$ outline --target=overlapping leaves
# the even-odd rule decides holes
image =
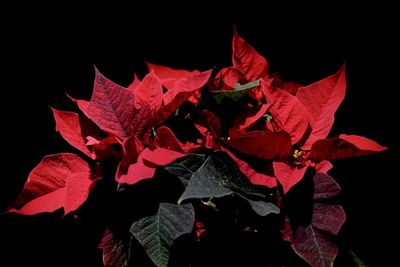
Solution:
[[[148,63],[149,73],[141,80],[135,75],[132,83],[126,88],[109,80],[96,69],[92,96],[90,101],[71,98],[78,106],[79,112],[53,110],[57,130],[65,140],[79,151],[84,158],[68,153],[47,156],[32,170],[22,192],[9,211],[30,215],[43,212],[52,212],[63,207],[66,214],[75,211],[84,203],[96,179],[102,179],[110,165],[114,166],[116,185],[133,187],[145,180],[154,178],[157,168],[162,167],[172,176],[180,180],[184,188],[177,203],[216,198],[233,195],[245,200],[255,213],[262,216],[279,212],[283,204],[267,197],[261,189],[279,187],[286,195],[309,174],[316,171],[314,178],[313,206],[310,223],[297,225],[293,223],[282,239],[290,241],[295,251],[312,266],[331,266],[338,250],[329,237],[336,235],[345,220],[344,210],[338,205],[328,202],[341,191],[336,182],[325,173],[330,167],[326,160],[334,160],[367,155],[385,150],[384,146],[362,136],[343,134],[329,137],[335,113],[345,96],[346,88],[345,64],[337,72],[326,78],[306,86],[291,81],[283,81],[275,74],[269,73],[268,62],[234,30],[232,46],[232,66],[225,67],[212,76],[212,71],[195,71],[179,70]],[[131,233],[143,246],[154,264],[165,267],[168,263],[169,249],[178,236],[191,232],[196,216],[191,204],[178,205],[160,202],[157,214],[139,219],[132,224]],[[106,254],[110,266],[121,263],[123,244],[118,241],[104,243],[102,247]],[[114,259],[109,244],[118,244]],[[106,231],[105,240],[113,240]]]

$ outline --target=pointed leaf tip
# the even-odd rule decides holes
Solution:
[[[125,88],[114,83],[105,77],[95,68],[96,73],[95,75],[94,88],[90,102],[87,108],[87,116],[106,132],[113,134],[122,139],[129,137],[133,132],[133,121],[137,112],[135,108],[135,98],[133,93]]]

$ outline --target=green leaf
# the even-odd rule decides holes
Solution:
[[[219,105],[222,101],[222,99],[226,97],[236,102],[243,98],[245,96],[254,88],[260,85],[260,80],[256,80],[240,86],[239,82],[232,87],[236,90],[224,90],[214,91],[212,92],[215,100]]]
[[[367,267],[369,266],[365,264],[352,250],[348,250],[348,252],[353,261],[355,267]]]
[[[221,197],[233,194],[237,195],[248,201],[251,207],[258,215],[265,216],[271,213],[279,213],[279,208],[273,204],[265,201],[266,196],[261,193],[258,187],[254,186],[238,168],[236,164],[226,153],[220,152],[215,152],[206,159],[201,167],[195,172],[193,174],[184,192],[178,201],[179,204],[188,199],[207,199],[215,197]],[[245,196],[250,195],[265,198],[260,200],[252,200]]]
[[[274,203],[263,201],[265,200],[252,200],[242,195],[238,194],[241,198],[245,199],[248,202],[255,213],[261,216],[265,216],[271,214],[271,213],[278,214],[280,213],[280,208],[273,204]]]
[[[228,177],[230,170],[219,160],[215,157],[209,156],[203,164],[192,176],[185,190],[182,195],[178,201],[179,204],[186,200],[196,198],[198,199],[214,197],[221,197],[232,194],[234,192],[228,188],[223,186],[229,178]]]
[[[206,156],[202,154],[190,154],[189,156],[182,159],[179,159],[176,161],[163,167],[166,171],[179,178],[182,183],[186,188],[187,185],[189,180],[195,171],[202,165],[206,158]]]
[[[169,250],[175,239],[184,234],[191,233],[194,225],[194,210],[192,204],[179,205],[168,203],[160,203],[158,211],[155,215],[143,218],[133,223],[130,229],[132,234],[144,248],[150,258],[157,267],[167,267],[169,259]]]

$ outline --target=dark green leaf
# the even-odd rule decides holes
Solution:
[[[158,211],[155,215],[143,218],[133,223],[130,230],[132,234],[144,248],[150,258],[157,267],[167,267],[169,259],[169,250],[175,239],[184,234],[192,233],[194,221],[194,210],[191,204],[179,205],[168,203],[160,203]]]
[[[213,91],[213,95],[215,100],[219,104],[221,103],[223,98],[227,97],[236,102],[243,98],[245,96],[254,88],[260,85],[260,80],[255,80],[257,81],[250,82],[246,84],[242,85],[238,83],[233,86],[234,90],[227,90]]]
[[[225,164],[214,157],[210,155],[203,164],[192,176],[185,190],[182,195],[178,201],[180,203],[188,199],[198,198],[196,199],[215,197],[220,197],[232,194],[233,192],[232,190],[224,186],[227,182],[230,171]]]
[[[189,199],[201,199],[217,197],[221,197],[235,193],[249,202],[252,209],[258,214],[262,216],[265,216],[270,213],[279,213],[279,208],[272,204],[263,200],[251,200],[246,197],[246,194],[265,198],[258,188],[252,184],[243,173],[241,173],[236,164],[226,153],[220,152],[215,152],[208,157],[203,164],[192,176],[184,192],[177,203],[180,203]]]
[[[242,195],[239,194],[237,194],[248,202],[255,213],[261,216],[265,216],[271,214],[271,213],[278,214],[280,213],[280,209],[277,206],[270,202],[267,202],[263,200],[252,200]]]
[[[353,261],[355,267],[367,267],[369,266],[365,264],[352,250],[348,250],[348,252]]]
[[[206,156],[202,154],[192,154],[187,157],[182,159],[180,159],[168,165],[163,167],[165,170],[179,178],[185,187],[187,186],[189,180],[192,176],[195,171],[203,164],[206,158]]]

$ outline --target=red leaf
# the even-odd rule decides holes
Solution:
[[[133,134],[133,121],[137,112],[135,108],[135,98],[133,93],[125,88],[114,83],[106,78],[96,69],[96,75],[94,84],[94,88],[91,100],[87,108],[87,116],[97,124],[103,130],[120,138],[126,138]]]
[[[165,126],[162,126],[157,129],[156,137],[156,141],[157,145],[163,148],[176,151],[178,152],[185,153],[184,149],[183,148],[184,144],[183,144],[178,140],[174,134],[171,129]]]
[[[334,115],[345,96],[346,86],[346,80],[345,65],[343,65],[338,72],[322,80],[305,87],[299,88],[296,95],[300,101],[308,111],[310,115],[310,122],[312,127],[312,131],[308,139],[303,147],[304,150],[309,150],[314,142],[320,139],[324,139],[328,136],[334,121]]]
[[[129,90],[133,92],[135,92],[136,89],[141,83],[140,79],[138,78],[136,74],[134,74],[134,78],[132,82],[128,87]]]
[[[193,143],[189,143],[184,144],[180,142],[170,128],[169,128],[165,126],[162,126],[157,129],[156,138],[156,142],[159,147],[179,152],[184,153],[189,153],[189,152],[199,148],[202,147]]]
[[[314,203],[311,223],[307,225],[294,226],[292,246],[296,253],[312,266],[321,267],[331,266],[337,254],[338,249],[327,234],[336,236],[347,217],[343,209],[340,205],[331,205],[326,201],[338,195],[340,188],[332,178],[325,174],[317,172],[314,177],[314,200],[325,202],[320,203]]]
[[[292,242],[293,240],[293,235],[292,228],[290,224],[290,221],[287,215],[285,215],[284,223],[282,229],[280,231],[281,236],[284,241]]]
[[[63,187],[56,190],[46,194],[34,199],[29,202],[26,203],[22,208],[18,210],[14,210],[15,212],[26,215],[34,215],[39,213],[48,212],[52,212],[62,207],[64,202],[66,189]]]
[[[71,99],[78,107],[82,112],[84,114],[87,116],[87,108],[89,104],[89,101],[78,99],[76,99],[71,96],[67,94],[67,97]]]
[[[275,73],[276,74],[269,75],[271,80],[272,80],[271,85],[275,87],[277,87],[295,96],[296,95],[299,88],[304,87],[304,85],[292,81],[286,82],[282,81],[280,77]]]
[[[117,181],[121,184],[127,184],[132,185],[142,180],[151,178],[153,177],[155,172],[155,168],[151,167],[148,166],[143,163],[143,151],[139,156],[139,157],[136,163],[134,163],[129,166],[127,174],[121,176]]]
[[[333,165],[328,161],[327,160],[323,160],[323,161],[317,163],[315,167],[316,171],[319,172],[326,174],[327,174],[327,173],[331,168],[332,170]]]
[[[189,77],[185,77],[180,79],[176,81],[173,87],[168,92],[164,94],[163,99],[164,106],[159,110],[158,114],[156,121],[161,124],[164,121],[173,113],[177,110],[177,108],[192,96],[207,82],[211,74],[212,70],[209,70]]]
[[[170,90],[165,93],[163,97],[164,105],[168,105],[169,104],[175,100],[179,94],[190,93],[192,93],[200,88],[205,85],[207,81],[208,81],[211,74],[212,70],[208,70],[208,71],[203,72],[187,77],[185,77],[178,79],[174,85]]]
[[[217,138],[221,136],[222,132],[222,128],[220,120],[215,114],[210,111],[206,110],[201,110],[195,120],[195,126],[203,136],[207,135],[208,130],[213,136]]]
[[[283,130],[288,133],[291,137],[291,143],[295,144],[301,140],[306,131],[308,127],[308,113],[304,106],[300,103],[298,99],[287,92],[280,89],[268,86],[264,80],[261,80],[261,87],[266,97],[269,104],[271,105],[270,112],[272,116],[272,122],[277,125],[279,129]]]
[[[23,190],[16,201],[14,206],[18,207],[32,200],[41,196],[57,190],[58,189],[65,187],[67,177],[71,176],[77,173],[86,172],[90,172],[88,165],[83,159],[74,154],[68,153],[61,153],[59,154],[49,155],[44,157],[41,161],[30,173]]]
[[[249,165],[246,161],[242,160],[237,157],[230,151],[228,149],[222,148],[221,150],[227,153],[236,163],[241,172],[249,179],[252,184],[257,185],[262,185],[271,188],[277,187],[277,183],[276,178],[263,172],[259,171],[256,170]]]
[[[278,162],[274,161],[273,163],[274,173],[279,182],[282,186],[283,190],[285,194],[304,177],[306,170],[307,172],[308,166],[304,166],[300,167],[295,165],[289,165],[288,163],[282,162]]]
[[[130,165],[128,171],[126,175],[122,175],[118,181],[120,183],[124,183],[132,185],[142,180],[152,178],[154,175],[156,167],[166,165],[172,162],[181,157],[187,156],[185,154],[167,149],[159,148],[152,150],[147,148],[140,154],[136,163]]]
[[[65,189],[66,189],[64,202],[63,205],[65,213],[66,214],[75,210],[80,207],[80,206],[87,198],[92,181],[90,179],[90,174],[86,172],[78,173],[68,177]]]
[[[119,148],[120,144],[117,139],[113,136],[109,136],[107,137],[100,140],[100,141],[95,139],[91,137],[87,144],[88,146],[92,147],[92,151],[91,158],[95,160],[100,161],[118,160],[122,158],[122,154]]]
[[[87,163],[76,155],[68,153],[60,153],[62,154],[49,155],[43,158],[41,162],[32,170],[30,174],[23,190],[14,205],[16,208],[24,206],[17,211],[20,213],[30,215],[42,212],[51,212],[63,207],[67,213],[77,208],[84,202],[91,183],[90,179],[90,170]]]
[[[341,189],[340,187],[332,177],[326,174],[319,172],[317,172],[313,178],[314,182],[314,200],[326,200],[331,199],[339,195]]]
[[[165,66],[154,64],[147,62],[145,62],[149,70],[149,72],[154,72],[156,76],[160,78],[163,85],[164,86],[168,89],[170,89],[174,87],[175,82],[179,79],[184,77],[188,77],[199,74],[200,72],[196,70],[192,71],[183,70],[170,68]]]
[[[281,131],[276,133],[266,130],[262,132],[260,131],[255,131],[242,134],[231,130],[230,132],[231,136],[229,140],[225,140],[226,145],[232,148],[245,154],[267,160],[287,160],[291,152],[291,148],[290,136],[286,133]]]
[[[330,160],[361,156],[366,155],[386,150],[387,147],[382,146],[375,142],[367,138],[361,136],[353,135],[348,135],[342,134],[336,138],[332,138],[324,140],[319,140],[314,143],[311,149],[309,157],[310,159],[318,161],[323,160]]]
[[[327,237],[317,230],[311,225],[306,226],[300,226],[295,232],[293,241],[292,246],[296,253],[312,266],[315,267],[324,267],[331,266],[337,254],[338,249]]]
[[[254,124],[264,116],[270,107],[270,104],[263,104],[254,107],[250,107],[245,111],[241,113],[240,113],[235,122],[235,127],[239,129],[242,132],[244,132],[254,125]]]
[[[254,81],[260,78],[265,78],[268,74],[268,64],[264,57],[258,54],[254,48],[243,39],[239,35],[235,28],[233,39],[233,54],[232,59],[234,67],[244,74],[248,82]]]
[[[196,234],[198,240],[200,240],[201,235],[206,231],[206,227],[200,220],[196,219],[195,220],[195,226],[194,226]]]
[[[209,81],[209,87],[210,91],[224,91],[235,90],[234,87],[235,84],[243,84],[247,83],[246,77],[237,69],[234,67],[227,67],[222,69],[217,73],[213,79]]]
[[[118,181],[121,176],[121,175],[126,174],[128,170],[130,165],[136,162],[137,162],[139,156],[142,151],[144,150],[143,145],[138,138],[134,135],[123,141],[123,153],[124,153],[123,157],[118,166],[116,176],[116,180]]]
[[[98,247],[103,250],[103,261],[104,267],[117,267],[124,266],[126,260],[125,255],[124,247],[122,241],[117,239],[108,227],[105,231]]]
[[[343,209],[340,205],[331,205],[316,203],[313,208],[312,225],[320,230],[324,231],[333,235],[337,235],[341,227],[346,219],[346,215]]]
[[[154,72],[150,72],[143,80],[139,86],[138,86],[134,92],[135,98],[135,109],[139,109],[146,105],[149,105],[151,110],[153,114],[161,107],[163,99],[163,92],[161,82],[159,78],[155,76]]]
[[[292,242],[292,246],[297,254],[300,256],[312,266],[321,267],[331,266],[336,256],[338,251],[337,247],[333,244],[329,238],[324,235],[324,231],[336,236],[346,219],[346,215],[343,209],[340,205],[331,205],[319,203],[315,203],[313,208],[312,223],[307,226],[299,226],[294,233],[294,238]]]
[[[147,144],[150,136],[151,129],[154,125],[154,118],[152,115],[152,111],[150,105],[146,105],[141,108],[135,116],[132,121],[132,134],[133,134],[138,137],[138,138],[143,144]]]
[[[179,158],[187,156],[187,154],[163,148],[157,148],[154,150],[145,149],[141,155],[144,163],[148,166],[152,167],[156,167],[166,165],[178,159]]]
[[[60,111],[56,109],[52,108],[53,113],[56,124],[56,131],[60,132],[61,136],[71,145],[90,157],[91,154],[85,143],[85,138],[82,133],[81,124],[79,117],[79,115],[73,112],[64,111]]]

